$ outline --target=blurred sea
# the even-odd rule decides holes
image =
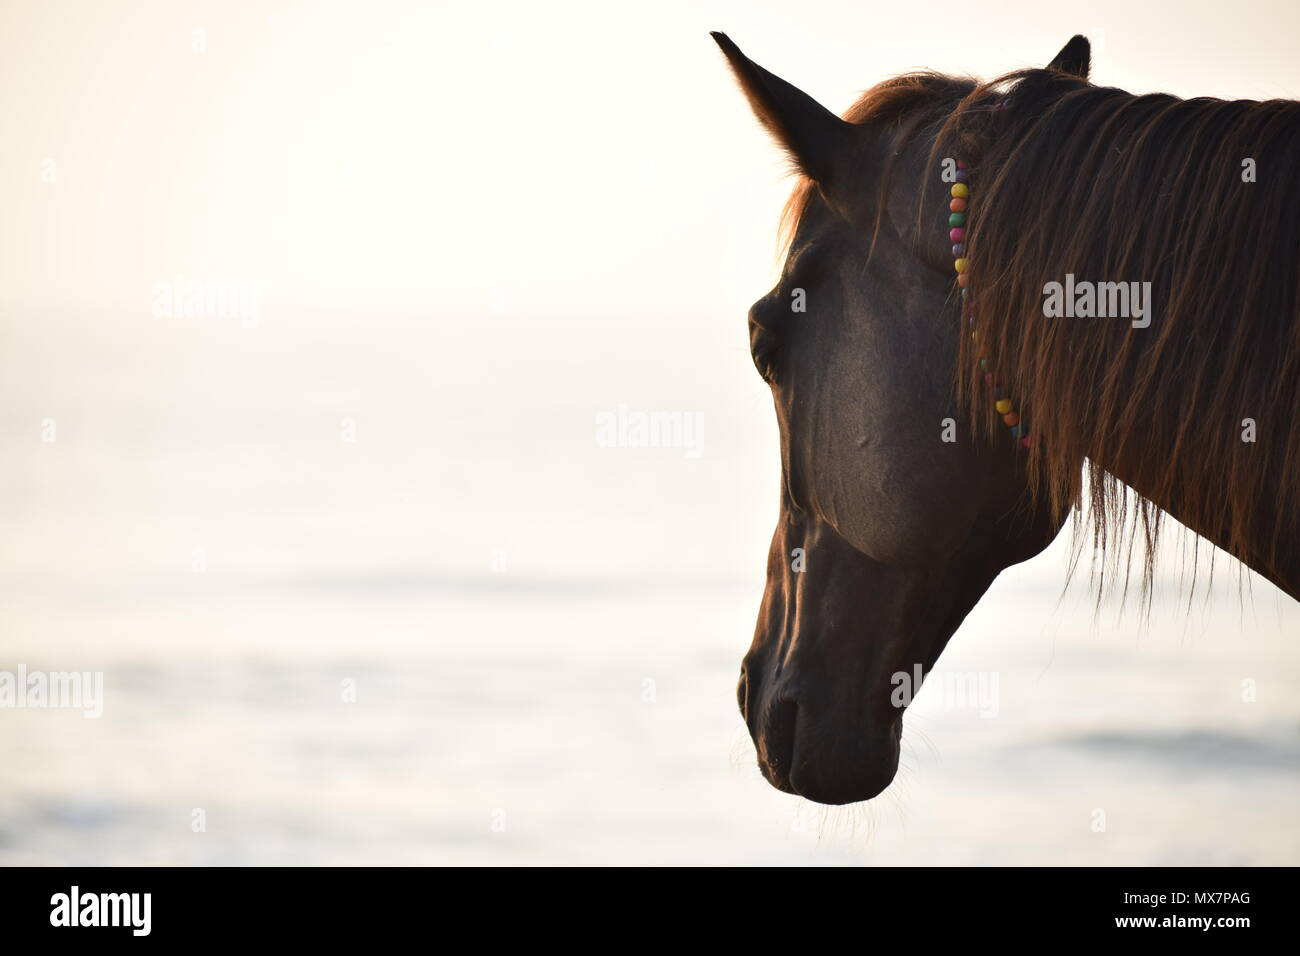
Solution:
[[[774,791],[760,778],[734,699],[735,680],[752,632],[778,490],[774,420],[734,320],[661,318],[646,341],[561,317],[307,314],[268,303],[255,330],[219,320],[158,320],[146,315],[58,315],[8,308],[0,326],[0,669],[103,670],[104,717],[57,710],[0,710],[0,862],[8,864],[535,864],[552,863],[1043,864],[1300,864],[1300,608],[1257,579],[1240,589],[1231,563],[1220,559],[1214,584],[1191,598],[1163,576],[1150,617],[1095,608],[1080,586],[1062,594],[1068,542],[1002,577],[951,642],[939,669],[999,674],[998,716],[950,707],[923,689],[907,720],[900,780],[870,805],[829,810]],[[695,460],[674,449],[598,448],[594,417],[617,406],[702,413],[704,453]]]

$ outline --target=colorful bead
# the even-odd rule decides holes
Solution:
[[[984,378],[985,384],[989,386],[994,386],[994,377],[992,373],[985,373]]]
[[[994,400],[1002,398],[1004,394],[1000,386],[993,389],[993,396]]]
[[[1020,438],[1020,442],[1023,447],[1028,448],[1032,448],[1034,443],[1032,436],[1027,435]]]
[[[951,196],[958,198],[966,198],[969,194],[969,188],[965,183],[957,182],[951,188]]]
[[[962,198],[952,198],[949,205],[951,212],[965,212],[967,207],[967,200]]]
[[[970,278],[969,273],[959,273],[957,280],[960,287],[965,288],[969,285],[969,280]]]
[[[955,259],[954,264],[955,270],[959,273],[965,273],[968,269],[968,261],[965,257]]]
[[[965,228],[951,228],[949,235],[951,241],[955,243],[964,241],[965,233]]]
[[[1002,414],[1005,414],[1013,411],[1013,403],[1008,399],[1003,398],[997,401],[995,406],[998,412]]]
[[[969,172],[960,167],[955,177],[956,182],[964,184],[968,183],[969,179]]]
[[[952,213],[949,217],[948,222],[951,227],[964,227],[966,222],[966,217],[964,213]]]
[[[952,252],[954,257],[959,257],[964,255],[965,247],[963,243],[957,243],[952,246]]]
[[[959,171],[960,170],[965,170],[968,168],[966,163],[964,161],[958,160],[956,164]]]
[[[1019,439],[1024,437],[1026,433],[1025,429],[1023,425],[1017,424],[1011,428],[1011,433],[1015,438]]]
[[[1012,411],[1003,415],[1003,420],[1006,425],[1011,426],[1019,425],[1020,420],[1019,413]]]
[[[979,362],[982,371],[988,372],[988,362],[986,358],[980,358]],[[991,385],[991,378],[987,380],[989,380]]]

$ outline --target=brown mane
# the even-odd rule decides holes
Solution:
[[[978,359],[986,357],[1038,439],[1026,457],[1033,493],[1047,496],[1058,515],[1089,506],[1093,542],[1116,563],[1138,543],[1145,549],[1143,591],[1149,588],[1163,513],[1151,501],[1176,502],[1179,520],[1267,574],[1285,559],[1279,549],[1294,545],[1300,511],[1300,348],[1300,102],[1184,99],[1165,94],[1135,95],[1049,70],[1025,70],[982,84],[930,73],[905,75],[869,90],[844,117],[853,122],[888,116],[932,136],[936,188],[941,157],[963,158],[972,168],[967,248],[978,339],[961,333],[956,392],[974,427],[994,441],[1010,443],[987,395]],[[1150,281],[1154,301],[1150,328],[1134,328],[1122,318],[1044,318],[1044,285],[1070,274],[1091,281]],[[947,213],[938,188],[921,198],[924,228],[942,231]],[[785,234],[791,236],[810,199],[807,181],[796,187],[783,216]],[[1241,173],[1246,158],[1255,160],[1258,182],[1244,182]],[[1256,421],[1257,441],[1242,441],[1243,418]]]

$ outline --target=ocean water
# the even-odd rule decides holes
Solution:
[[[1294,602],[1221,560],[1214,583],[1187,600],[1168,561],[1149,619],[1063,588],[1068,542],[1003,575],[950,643],[939,672],[997,674],[997,715],[945,701],[928,682],[907,717],[900,779],[875,802],[832,810],[774,791],[761,778],[734,700],[735,676],[751,635],[776,500],[777,464],[771,408],[731,321],[663,319],[648,339],[557,316],[320,314],[268,306],[255,330],[220,320],[160,321],[146,314],[51,314],[9,307],[0,359],[0,521],[0,670],[102,671],[105,712],[96,720],[73,710],[0,708],[0,862],[8,864],[308,864],[781,863],[804,864],[1300,864],[1300,612]],[[700,415],[700,449],[600,447],[596,417],[619,407]]]

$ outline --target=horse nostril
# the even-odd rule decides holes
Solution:
[[[767,779],[780,789],[792,792],[789,779],[794,765],[798,705],[789,699],[772,702],[767,709],[761,735],[756,737],[760,766]]]
[[[740,711],[743,718],[748,722],[749,715],[748,710],[748,698],[749,684],[747,668],[743,664],[737,687],[737,698]]]

